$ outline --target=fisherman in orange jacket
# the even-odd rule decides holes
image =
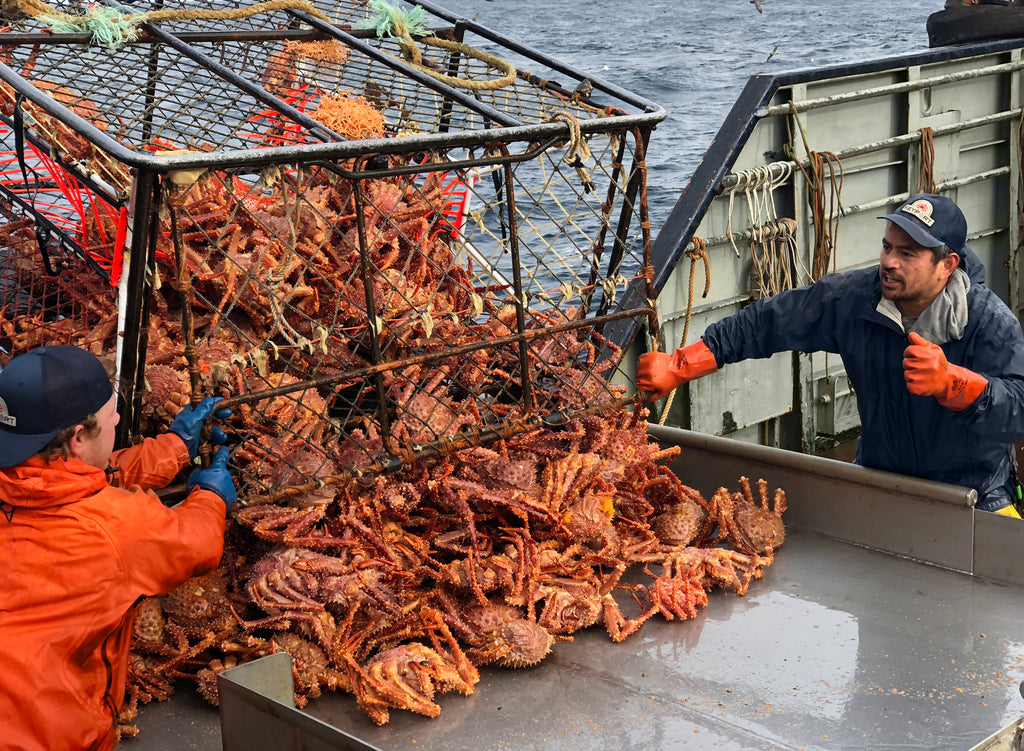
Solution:
[[[222,558],[226,511],[234,505],[238,494],[226,466],[229,450],[221,445],[210,466],[190,473],[187,498],[174,508],[167,508],[149,489],[164,487],[197,456],[202,427],[209,416],[227,417],[230,410],[216,410],[214,398],[182,411],[166,433],[112,454],[117,416],[114,390],[103,364],[92,354],[70,346],[45,346],[15,357],[0,374],[0,750],[54,751],[113,748],[117,741],[118,713],[125,694],[134,605],[141,597],[163,595],[185,580],[212,570]],[[212,442],[224,443],[224,431],[212,428]]]

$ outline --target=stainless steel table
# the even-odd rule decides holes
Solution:
[[[795,532],[779,552],[775,563],[744,597],[718,591],[695,619],[683,622],[650,621],[639,633],[616,645],[601,630],[591,630],[555,647],[554,654],[536,668],[518,671],[484,668],[473,696],[443,695],[441,716],[433,720],[394,710],[388,726],[373,726],[348,695],[332,695],[313,702],[305,711],[381,749],[462,749],[484,751],[510,748],[643,750],[679,747],[737,749],[970,748],[1024,713],[1019,685],[1024,675],[1024,588],[996,583],[811,534]],[[139,717],[140,738],[124,742],[124,749],[220,749],[219,715],[184,687],[171,701],[145,706]]]
[[[742,597],[717,590],[695,619],[681,622],[655,619],[619,645],[596,628],[556,645],[553,654],[535,668],[519,671],[484,667],[474,695],[441,695],[442,714],[435,720],[394,710],[389,725],[375,727],[347,695],[329,695],[310,704],[305,712],[379,749],[495,751],[508,748],[613,750],[692,749],[970,749],[1024,715],[1020,686],[1024,670],[1024,522],[973,510],[974,491],[881,473],[841,463],[672,429],[651,427],[658,439],[684,447],[673,466],[683,479],[709,496],[718,484],[734,485],[741,473],[787,490],[789,537],[765,575]],[[170,701],[141,708],[139,739],[124,742],[125,751],[157,749],[221,749],[219,715],[185,687]],[[256,712],[249,727],[258,729],[263,718]]]

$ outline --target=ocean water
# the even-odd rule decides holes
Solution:
[[[926,24],[927,16],[944,8],[942,0],[889,0],[885,2],[838,0],[811,3],[806,0],[762,0],[760,14],[751,0],[647,0],[641,3],[605,0],[433,0],[441,6],[663,106],[668,118],[654,131],[648,156],[651,226],[657,232],[750,76],[831,64],[867,60],[928,48]]]

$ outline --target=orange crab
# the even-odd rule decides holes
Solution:
[[[768,555],[785,541],[785,529],[781,518],[787,507],[785,492],[781,488],[775,491],[773,502],[769,505],[767,481],[758,479],[759,505],[754,499],[748,478],[744,476],[739,479],[742,493],[730,493],[724,488],[720,488],[712,499],[712,505],[717,512],[720,534],[738,551],[751,555],[763,554]]]

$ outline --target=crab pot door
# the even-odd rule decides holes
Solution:
[[[96,247],[82,248],[59,223],[59,206],[50,203],[46,214],[21,199],[18,193],[0,186],[0,345],[3,357],[8,358],[38,346],[59,344],[78,346],[114,363],[117,357],[119,322],[119,293],[112,281],[113,259]]]

